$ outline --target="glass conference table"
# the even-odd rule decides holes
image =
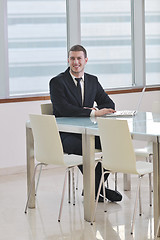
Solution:
[[[91,118],[87,117],[83,118],[63,117],[61,118],[56,118],[59,130],[59,131],[77,133],[81,133],[82,135],[83,162],[84,166],[83,182],[84,184],[84,219],[87,221],[91,221],[92,216],[95,204],[95,173],[94,169],[95,165],[94,156],[94,137],[99,135],[97,123],[95,118]],[[127,120],[132,138],[136,140],[148,141],[153,143],[153,166],[154,172],[153,177],[154,199],[154,228],[156,232],[156,230],[158,219],[160,215],[160,156],[160,114],[157,114],[149,112],[139,112],[136,116],[132,117],[122,118]],[[35,162],[34,157],[34,143],[33,139],[32,130],[28,121],[26,127],[27,158],[27,184],[29,189],[29,187],[34,169]],[[129,177],[125,175],[124,182],[124,189],[129,191],[130,187]],[[33,190],[29,204],[30,209],[35,207],[35,195]]]

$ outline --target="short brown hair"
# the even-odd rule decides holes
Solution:
[[[72,51],[83,51],[85,58],[87,58],[87,52],[85,48],[83,46],[79,45],[75,45],[71,47],[68,53],[68,57],[69,57],[69,53]]]

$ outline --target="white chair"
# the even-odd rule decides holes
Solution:
[[[147,145],[145,147],[141,148],[134,148],[135,153],[136,157],[139,157],[147,159],[145,160],[151,162],[152,162],[153,156],[153,149],[152,144],[151,142],[147,142]],[[152,106],[152,112],[155,113],[160,113],[160,101],[156,100],[158,101],[153,101]],[[115,190],[117,190],[117,175],[115,172]],[[151,185],[151,174],[149,174],[150,182]]]
[[[142,148],[135,148],[135,152],[136,156],[145,157],[147,161],[148,160],[150,162],[152,161],[153,153],[152,144],[149,142],[148,142],[146,147]],[[153,101],[152,106],[152,113],[160,113],[160,101]]]
[[[148,142],[146,147],[142,148],[135,148],[134,150],[137,157],[143,157],[147,160],[146,161],[152,162],[153,156],[153,150],[152,143],[150,142]],[[152,112],[155,113],[160,113],[160,101],[153,101],[152,106]],[[150,176],[150,182],[151,180],[151,174]]]
[[[33,186],[35,176],[37,168],[40,164],[40,166],[45,165],[52,164],[57,166],[58,165],[66,168],[66,170],[64,182],[62,195],[59,213],[58,220],[60,222],[63,203],[64,197],[65,188],[66,184],[67,172],[71,171],[73,168],[77,166],[82,164],[82,157],[77,155],[71,155],[65,154],[63,153],[63,149],[57,126],[55,117],[52,115],[53,116],[45,115],[30,115],[30,120],[33,133],[35,148],[35,156],[38,163],[35,167],[35,168],[31,184],[25,209],[25,213],[27,213],[28,204],[29,202]],[[73,182],[73,188],[74,188],[74,180]],[[74,193],[75,193],[74,189],[73,189]],[[74,201],[75,203],[75,199],[74,197]]]
[[[153,173],[153,167],[152,163],[147,162],[143,161],[136,161],[136,159],[132,143],[132,141],[128,126],[127,120],[100,118],[98,120],[98,124],[102,148],[103,157],[102,162],[102,169],[108,169],[102,175],[101,181],[99,186],[99,190],[97,195],[95,211],[92,220],[92,225],[95,218],[96,209],[102,183],[103,183],[104,175],[109,172],[113,173],[117,172],[129,174],[134,174],[138,175],[139,179],[137,187],[136,197],[131,228],[131,234],[133,233],[133,229],[134,225],[136,208],[139,195],[139,216],[142,212],[141,207],[140,192],[140,188],[141,178],[146,174]],[[150,196],[151,194],[151,188],[150,190]]]
[[[142,157],[146,159],[146,161],[151,162],[152,162],[153,154],[152,143],[148,142],[146,147],[142,148],[134,148],[134,150],[136,157]],[[117,186],[118,180],[117,181],[118,177],[116,172],[115,174],[115,190],[117,190]],[[152,185],[151,182],[151,174],[149,174],[149,177],[150,185]],[[150,201],[150,206],[152,205],[151,202],[151,198]]]
[[[46,104],[41,104],[41,113],[45,115],[53,115],[53,107],[52,103],[44,103]],[[71,198],[70,185],[71,179],[70,174],[70,170],[68,173],[68,193],[69,197],[68,201],[69,203],[71,202]],[[42,167],[43,166],[41,166],[38,177],[38,179],[36,187],[35,194],[37,194],[38,187],[41,173]],[[74,172],[72,170],[72,177],[73,175],[74,177]],[[78,180],[78,173],[77,175],[77,182]],[[78,189],[77,185],[78,186],[77,184],[76,189]],[[72,183],[73,181],[73,177],[72,178]],[[74,192],[73,195],[74,197]]]
[[[41,104],[41,113],[47,115],[53,115],[53,107],[52,103],[44,103],[46,104]],[[101,162],[102,157],[102,153],[100,149],[95,149],[95,160],[97,164],[100,160]],[[78,186],[79,174],[79,170],[78,168],[77,175],[76,186],[76,190],[78,190]],[[68,184],[69,182],[69,197],[70,195],[70,171],[68,176],[69,178]],[[36,191],[34,192],[37,192],[39,181],[37,181]],[[41,170],[41,168],[39,174],[38,180],[40,178]],[[70,196],[69,198],[69,203],[70,201]],[[72,180],[73,182],[73,179]],[[107,182],[108,184],[108,181]]]
[[[46,104],[41,104],[41,113],[47,115],[53,115],[53,107],[52,103],[44,103]]]

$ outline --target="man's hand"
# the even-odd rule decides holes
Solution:
[[[102,108],[104,109],[96,110],[95,113],[95,117],[99,117],[104,115],[107,114],[116,112],[116,111],[110,108]]]
[[[82,107],[85,109],[96,110],[98,109],[94,107],[92,108],[86,107]]]

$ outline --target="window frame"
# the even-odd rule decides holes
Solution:
[[[106,89],[109,94],[116,94],[128,92],[132,92],[139,91],[145,84],[146,79],[145,52],[145,0],[131,0],[131,28],[132,50],[132,77],[133,87],[128,89],[129,88],[117,89]],[[29,99],[47,100],[51,98],[49,98],[49,93],[43,94],[44,95],[36,93],[37,94],[27,95],[29,94],[19,96],[11,97],[9,95],[9,78],[8,55],[8,36],[7,31],[8,27],[7,20],[7,1],[3,0],[0,0],[0,30],[1,34],[0,41],[0,63],[1,61],[0,70],[0,86],[1,84],[0,93],[0,103],[3,103],[6,98],[5,102],[16,101],[19,99],[19,101],[30,101]],[[67,28],[67,52],[71,46],[75,44],[81,44],[81,33],[80,10],[80,0],[66,0],[66,6]],[[147,87],[147,91],[160,90],[160,85],[151,85]]]

